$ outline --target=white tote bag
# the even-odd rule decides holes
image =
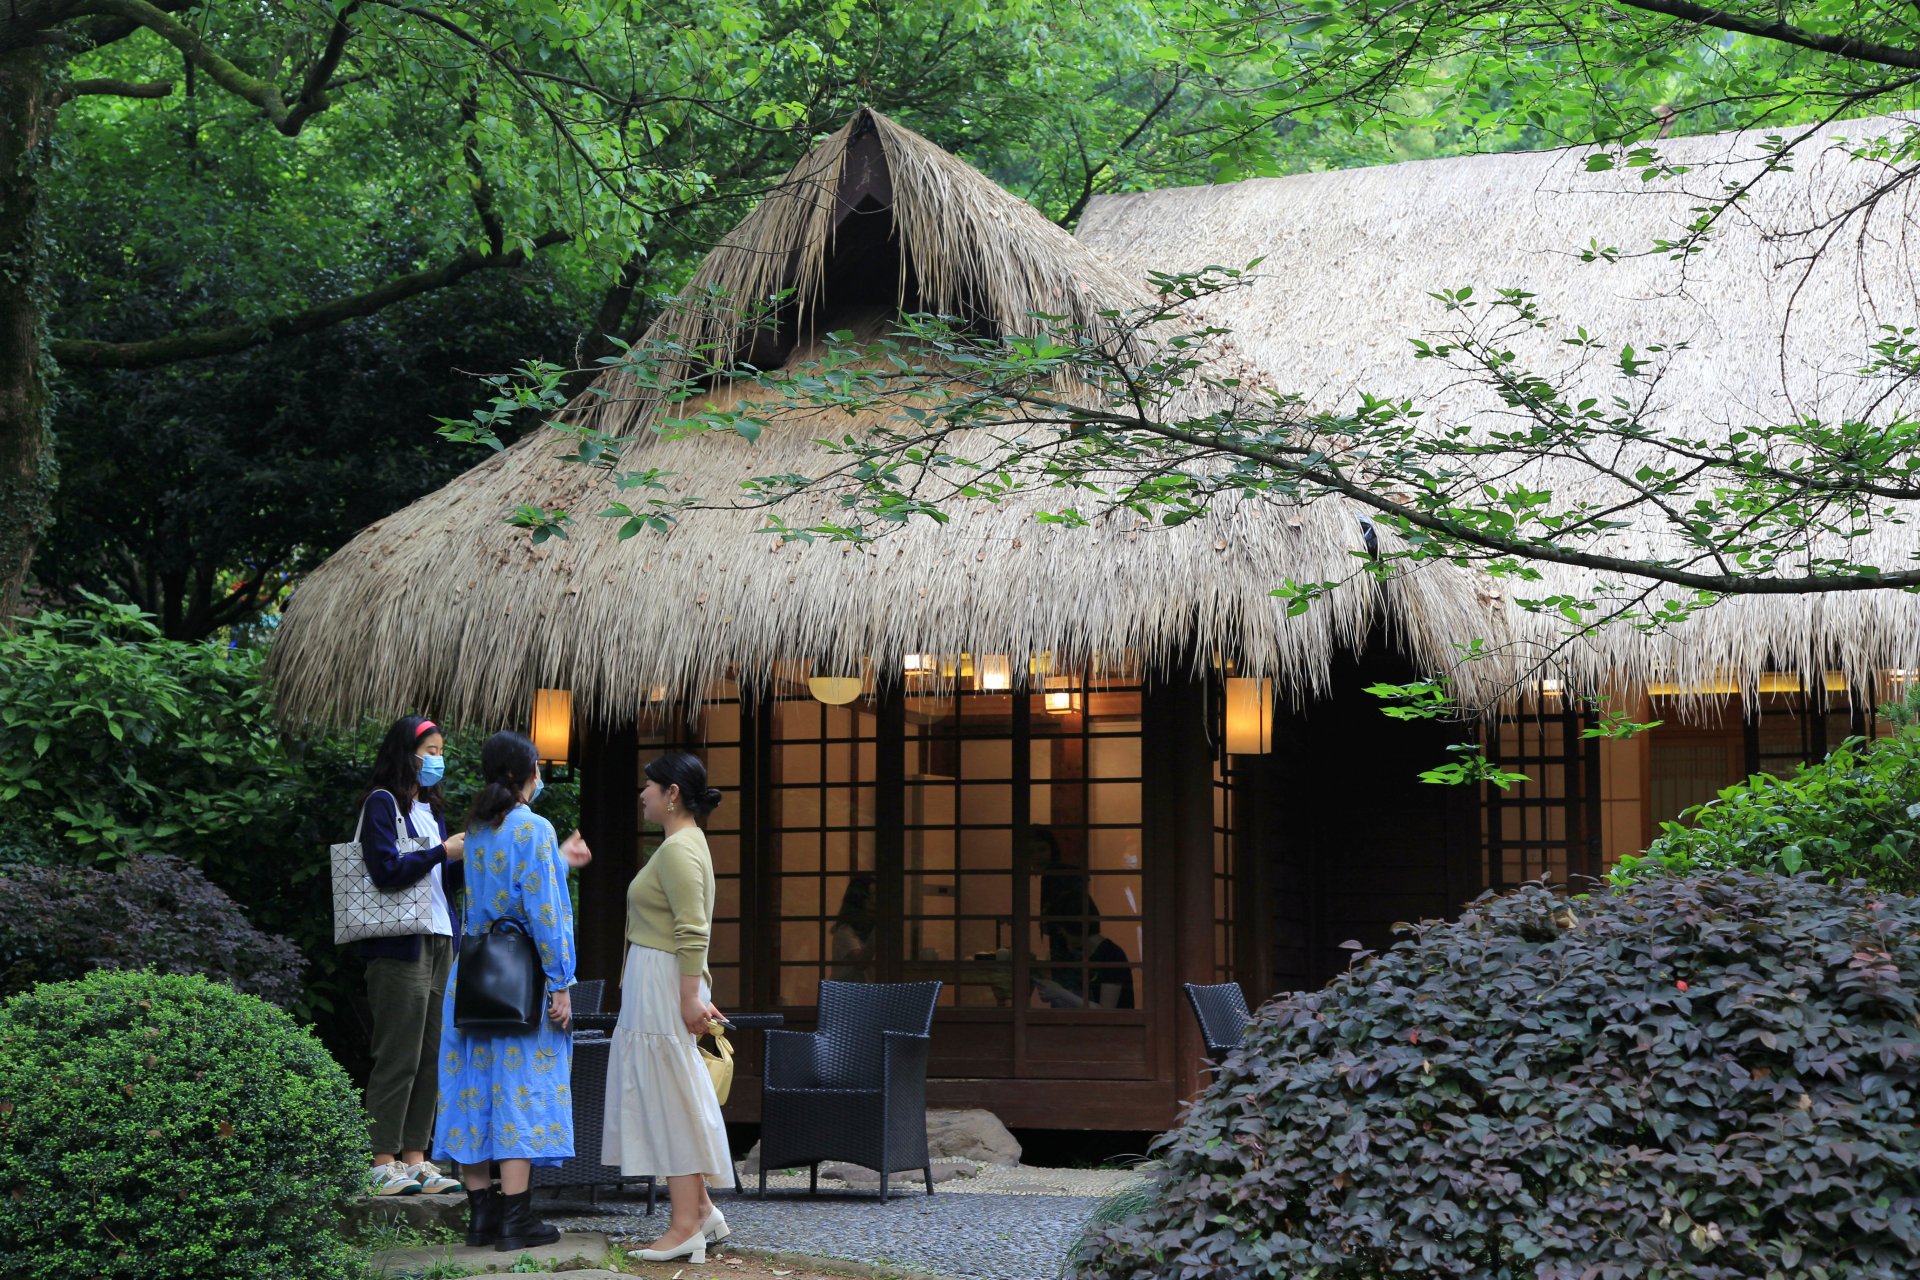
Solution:
[[[377,938],[432,933],[434,881],[426,874],[409,886],[388,890],[377,888],[367,870],[360,837],[366,809],[363,805],[352,841],[331,845],[332,886],[335,941],[339,944]],[[390,792],[382,791],[394,806],[397,849],[403,854],[433,848],[439,841],[432,835],[415,837],[402,834],[406,829],[396,801]]]

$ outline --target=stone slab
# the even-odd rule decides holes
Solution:
[[[826,1162],[820,1166],[820,1177],[838,1179],[853,1185],[878,1187],[878,1172],[868,1168],[843,1162]],[[975,1176],[976,1167],[972,1162],[962,1161],[934,1160],[931,1166],[933,1180],[936,1184]],[[906,1170],[893,1173],[890,1177],[890,1190],[919,1188],[925,1189],[920,1170]]]
[[[555,1244],[522,1251],[498,1252],[490,1246],[470,1247],[458,1243],[385,1251],[376,1256],[375,1264],[381,1271],[389,1274],[437,1268],[447,1264],[470,1266],[469,1276],[507,1272],[523,1255],[578,1276],[585,1272],[577,1269],[594,1267],[606,1261],[609,1247],[607,1235],[596,1232],[566,1231]]]

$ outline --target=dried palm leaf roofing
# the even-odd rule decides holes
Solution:
[[[1415,360],[1410,340],[1456,327],[1430,294],[1470,285],[1484,302],[1501,289],[1525,289],[1557,324],[1507,339],[1521,366],[1546,373],[1566,369],[1575,325],[1617,350],[1683,343],[1655,392],[1656,426],[1703,436],[1745,425],[1854,417],[1889,384],[1859,376],[1883,327],[1918,324],[1914,183],[1868,202],[1896,167],[1848,153],[1872,139],[1904,135],[1909,122],[1879,117],[1830,125],[1795,153],[1792,171],[1766,174],[1726,216],[1704,251],[1680,261],[1651,247],[1672,240],[1731,184],[1757,178],[1768,154],[1763,132],[1662,140],[1659,158],[1688,170],[1678,178],[1644,182],[1641,168],[1588,172],[1586,151],[1489,155],[1095,198],[1077,234],[1124,274],[1262,263],[1252,286],[1208,299],[1205,318],[1232,332],[1235,349],[1268,377],[1328,411],[1354,407],[1361,392],[1416,401],[1433,424],[1514,425],[1490,391],[1437,360]],[[1763,671],[1794,673],[1807,689],[1823,689],[1836,669],[1859,689],[1879,670],[1920,666],[1920,598],[1876,592],[1730,599],[1660,636],[1618,626],[1560,655],[1561,674],[1577,686],[1692,688],[1708,698],[1759,687]],[[1909,568],[1919,540],[1912,525],[1882,524],[1863,540],[1818,549],[1890,568]],[[1524,613],[1507,601],[1491,633],[1538,652],[1561,639],[1558,620]],[[1669,530],[1644,520],[1595,549],[1641,559],[1674,557],[1679,545]],[[1597,574],[1545,565],[1542,583],[1502,588],[1502,595],[1534,597],[1589,592]],[[1584,472],[1531,477],[1563,495],[1612,496]],[[1912,384],[1898,387],[1871,420],[1920,411]],[[1623,385],[1594,371],[1572,382],[1604,403]],[[1618,261],[1582,255],[1591,248],[1621,250]]]
[[[288,607],[270,662],[281,714],[297,722],[336,722],[413,708],[465,723],[523,723],[535,688],[567,687],[586,716],[616,722],[641,714],[657,691],[684,705],[722,677],[763,689],[794,658],[867,655],[892,672],[906,653],[1049,653],[1063,666],[1126,650],[1155,669],[1225,651],[1296,696],[1325,690],[1335,656],[1382,633],[1421,660],[1444,664],[1462,639],[1510,640],[1525,627],[1474,574],[1444,565],[1344,591],[1295,619],[1269,593],[1278,583],[1348,577],[1363,533],[1351,510],[1331,500],[1286,513],[1244,505],[1165,531],[1120,516],[1081,530],[1037,523],[1034,512],[1063,505],[1056,494],[955,508],[949,525],[915,522],[868,548],[779,541],[766,532],[764,511],[690,511],[670,533],[618,538],[618,522],[591,515],[617,496],[604,474],[560,459],[564,436],[544,429],[358,535],[303,582]],[[777,358],[790,366],[813,354],[813,334],[890,305],[973,316],[1004,332],[1032,331],[1034,312],[1097,324],[1100,312],[1137,305],[1145,270],[1247,260],[1261,237],[1308,236],[1269,262],[1298,285],[1292,301],[1262,309],[1238,339],[1282,386],[1319,389],[1371,349],[1399,348],[1399,330],[1418,309],[1369,294],[1368,283],[1412,280],[1416,296],[1432,286],[1423,263],[1475,264],[1501,244],[1562,242],[1494,219],[1501,192],[1522,206],[1540,198],[1536,156],[1430,163],[1474,174],[1448,194],[1470,207],[1400,206],[1385,268],[1341,247],[1350,200],[1388,201],[1402,173],[1445,175],[1424,165],[1304,178],[1273,200],[1256,184],[1106,201],[1090,211],[1084,244],[929,141],[875,113],[863,112],[805,157],[701,265],[689,289],[752,299],[792,286],[798,303]],[[1582,652],[1586,672],[1701,680],[1768,667],[1817,671],[1840,660],[1862,673],[1914,651],[1913,600],[1766,603],[1767,626],[1748,634],[1716,610],[1686,644],[1658,652],[1633,633]],[[722,496],[745,477],[822,468],[814,438],[878,421],[819,409],[778,420],[753,444],[732,436],[651,437],[625,461],[671,470],[676,492]],[[612,433],[643,431],[659,411],[611,371],[569,411]],[[748,339],[710,310],[666,314],[651,334],[733,345]],[[506,518],[524,502],[581,513],[569,538],[535,545]],[[885,242],[858,240],[862,215],[884,214]],[[1468,675],[1491,695],[1507,675],[1486,664]],[[743,391],[721,385],[709,400],[724,409]],[[1371,183],[1363,195],[1330,193],[1353,180]],[[1325,300],[1309,317],[1298,315],[1302,295]]]

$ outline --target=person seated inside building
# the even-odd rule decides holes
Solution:
[[[831,930],[832,972],[833,981],[871,981],[876,924],[875,877],[872,872],[858,872],[851,877],[844,892],[837,916]]]
[[[1100,913],[1090,891],[1085,873],[1077,868],[1058,866],[1041,874],[1042,931],[1048,942],[1050,958],[1056,963],[1048,975],[1036,970],[1033,980],[1034,991],[1048,1006],[1059,1009],[1076,1008],[1134,1009],[1135,991],[1130,959],[1122,947],[1102,933]]]

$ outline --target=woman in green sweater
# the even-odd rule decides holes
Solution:
[[[626,938],[630,944],[622,976],[621,1010],[610,1048],[607,1105],[601,1159],[630,1177],[649,1175],[667,1180],[672,1207],[668,1231],[635,1255],[647,1261],[687,1260],[704,1265],[706,1244],[729,1234],[725,1220],[708,1196],[705,1176],[726,1177],[732,1172],[730,1150],[713,1084],[697,1049],[697,1039],[721,1013],[711,1002],[707,958],[715,898],[715,876],[701,822],[722,799],[709,785],[704,765],[690,753],[671,752],[647,764],[642,798],[643,818],[662,827],[666,837],[628,888]]]

